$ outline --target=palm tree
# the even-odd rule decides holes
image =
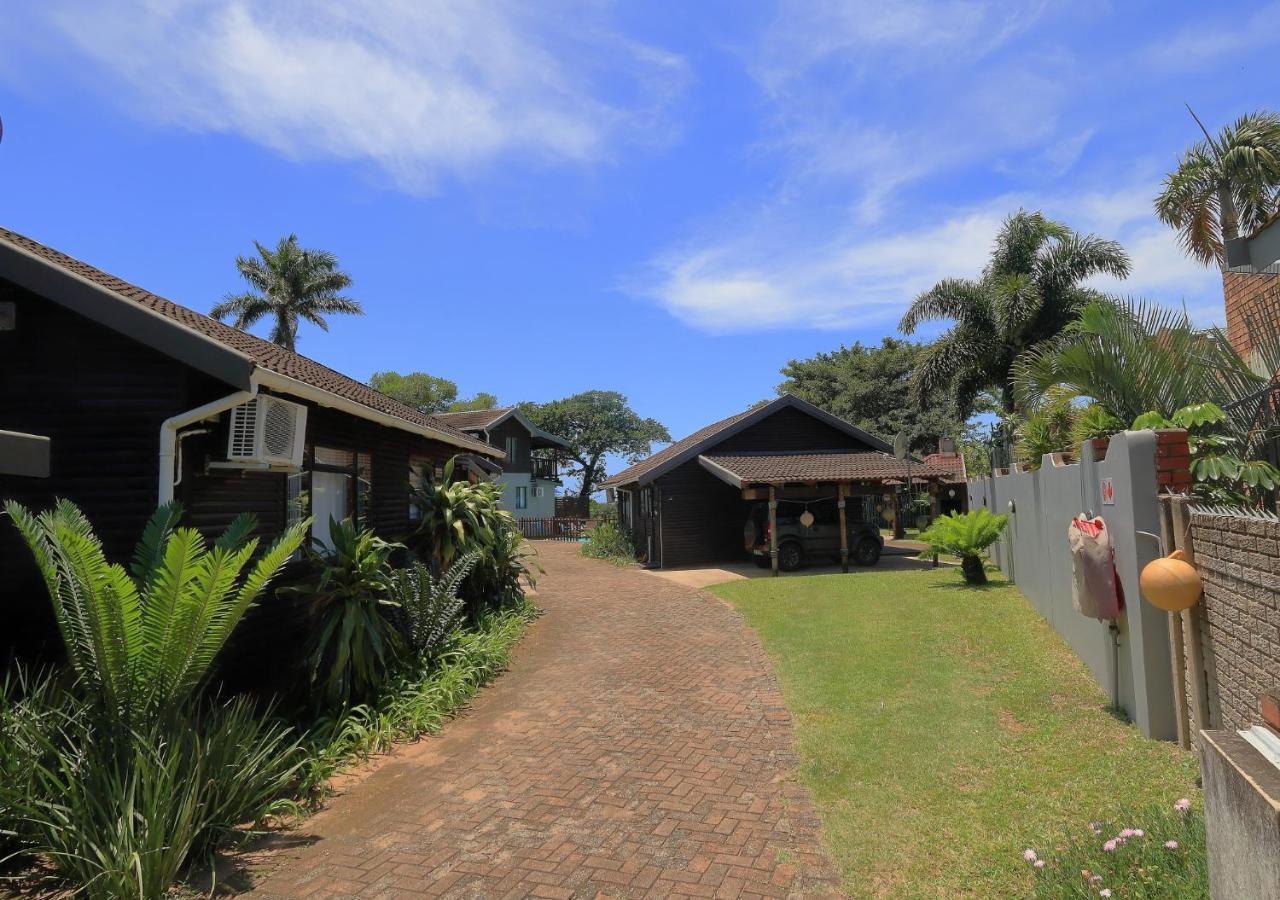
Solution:
[[[298,321],[304,319],[327,331],[328,327],[323,315],[338,313],[363,315],[363,310],[358,302],[338,293],[353,284],[351,277],[338,268],[338,260],[332,252],[302,249],[295,234],[279,240],[274,252],[255,240],[258,257],[238,256],[235,262],[240,273],[254,290],[239,294],[229,294],[211,310],[210,315],[220,320],[235,315],[233,327],[244,330],[266,316],[274,317],[275,324],[270,337],[271,341],[291,351],[296,349]]]
[[[1179,240],[1187,254],[1207,265],[1215,262],[1225,267],[1224,244],[1240,236],[1241,230],[1249,234],[1266,224],[1280,204],[1280,115],[1265,110],[1248,114],[1222,130],[1217,138],[1211,137],[1194,112],[1188,109],[1206,137],[1186,150],[1177,168],[1164,179],[1164,188],[1155,201],[1155,211],[1162,221],[1179,231]]]
[[[1090,302],[1103,299],[1101,292],[1082,286],[1082,281],[1101,273],[1123,278],[1131,271],[1129,257],[1118,243],[1091,235],[1083,236],[1037,212],[1018,211],[1006,219],[998,233],[989,263],[979,279],[946,278],[914,300],[898,327],[909,335],[925,320],[951,320],[954,325],[927,348],[913,379],[913,392],[919,401],[939,390],[951,390],[963,415],[971,413],[979,393],[992,392],[1006,415],[1020,409],[1011,381],[1012,366],[1021,354],[1062,332]]]

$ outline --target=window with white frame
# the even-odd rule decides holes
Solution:
[[[528,487],[521,485],[515,487],[515,508],[518,510],[523,510],[528,508]]]
[[[505,440],[506,463],[509,467],[517,461],[518,439],[514,436],[508,436]]]

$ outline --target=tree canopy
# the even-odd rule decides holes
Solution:
[[[1091,235],[1081,235],[1037,212],[1018,211],[1006,219],[998,233],[989,262],[978,280],[949,277],[916,298],[899,324],[902,331],[910,335],[923,321],[950,320],[954,325],[929,346],[914,377],[914,396],[919,401],[945,388],[954,396],[961,413],[967,417],[977,396],[986,390],[995,393],[1005,414],[1019,409],[1011,380],[1013,363],[1023,352],[1053,337],[1077,319],[1085,306],[1104,295],[1082,284],[1099,273],[1126,278],[1132,265],[1120,244]]]
[[[891,442],[898,433],[905,431],[913,453],[935,453],[940,437],[947,436],[959,440],[966,426],[953,399],[942,395],[934,401],[919,403],[912,397],[911,375],[928,349],[923,345],[886,336],[879,346],[863,346],[860,342],[834,351],[819,353],[810,358],[790,361],[780,372],[786,379],[776,388],[779,394],[790,393]]]
[[[479,392],[471,398],[459,399],[457,384],[451,380],[422,372],[400,373],[393,371],[375,372],[368,383],[376,390],[428,414],[453,411],[491,409],[497,406],[497,397],[491,393]]]
[[[1160,219],[1177,230],[1185,252],[1202,263],[1225,265],[1224,243],[1263,227],[1280,207],[1280,115],[1265,110],[1244,115],[1213,138],[1196,117],[1206,138],[1187,149],[1175,170],[1164,178],[1163,188],[1154,205]]]
[[[244,331],[263,318],[274,318],[275,323],[270,336],[271,341],[291,351],[296,349],[299,320],[303,319],[326,331],[328,327],[325,314],[364,314],[358,302],[339,293],[352,285],[352,277],[339,269],[336,255],[328,251],[302,249],[295,234],[280,239],[274,251],[255,240],[256,256],[237,256],[236,267],[252,290],[238,294],[229,294],[209,312],[211,317],[221,320],[234,315],[233,326]]]
[[[583,504],[606,475],[605,458],[609,455],[620,455],[631,463],[648,455],[653,442],[671,441],[667,428],[655,419],[641,417],[630,408],[626,397],[619,392],[591,390],[545,404],[522,403],[520,409],[539,427],[568,441],[570,446],[564,455],[571,465],[567,475],[582,479],[578,498]]]

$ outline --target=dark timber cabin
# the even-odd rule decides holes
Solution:
[[[632,535],[641,557],[649,566],[666,568],[746,559],[742,531],[753,504],[768,502],[783,505],[826,497],[841,504],[840,515],[870,515],[875,502],[908,476],[908,464],[893,457],[891,444],[788,393],[773,401],[716,422],[667,447],[603,482],[602,487],[617,492],[620,522]],[[957,457],[939,455],[911,463],[911,476],[929,485],[939,507],[939,485],[963,481],[963,461]]]
[[[388,539],[402,537],[411,527],[410,484],[426,470],[435,473],[449,457],[460,452],[500,460],[502,451],[316,362],[148,292],[18,234],[0,228],[0,455],[0,496],[42,510],[62,496],[82,507],[114,560],[126,560],[156,504],[175,497],[185,508],[183,523],[215,535],[242,511],[257,514],[259,536],[270,538],[296,517],[315,516],[314,538],[328,539],[328,517],[354,517]],[[0,604],[6,612],[0,655],[51,638],[48,604],[32,558],[9,522],[0,522]]]

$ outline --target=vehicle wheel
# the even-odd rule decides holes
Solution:
[[[881,555],[882,548],[879,542],[868,537],[857,542],[851,554],[853,562],[859,566],[871,566],[878,562]]]
[[[779,567],[782,571],[789,572],[797,570],[801,565],[803,561],[803,552],[800,545],[795,542],[786,542],[779,549]]]

